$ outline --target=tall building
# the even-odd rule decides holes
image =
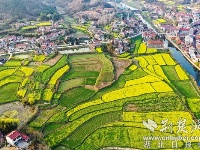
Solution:
[[[117,12],[117,4],[116,0],[115,1],[115,12]]]
[[[128,11],[127,20],[130,20],[130,15]]]

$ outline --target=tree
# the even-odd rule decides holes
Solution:
[[[193,20],[191,17],[189,20],[189,24],[190,24],[194,21]]]
[[[114,51],[114,47],[112,43],[108,43],[107,46],[107,48],[108,52],[113,53]]]
[[[61,17],[58,13],[54,13],[52,17],[52,20],[55,21],[56,21],[61,19]]]
[[[7,133],[15,129],[16,128],[18,123],[19,123],[19,119],[9,118],[1,118],[0,121],[0,129],[5,133]]]

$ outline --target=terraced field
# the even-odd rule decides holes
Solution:
[[[88,98],[90,91],[85,92],[84,85],[83,80],[78,79],[79,76],[83,77],[82,73],[75,76],[67,73],[63,78],[63,84],[70,80],[76,81],[81,84],[79,88],[73,88],[66,93],[62,94],[60,101],[60,105],[64,108],[66,108],[60,117],[61,123],[57,120],[50,123],[44,123],[42,127],[46,142],[55,149],[59,149],[62,147],[73,149],[98,149],[102,147],[108,147],[112,146],[142,148],[142,136],[135,137],[134,134],[142,133],[148,136],[153,135],[157,136],[161,135],[160,131],[162,126],[162,117],[164,121],[167,118],[175,124],[181,116],[184,117],[187,115],[188,125],[188,130],[192,121],[192,117],[185,106],[187,102],[182,100],[186,97],[191,97],[200,98],[198,93],[192,83],[188,93],[197,93],[188,95],[183,90],[189,90],[188,86],[180,86],[184,89],[180,89],[175,83],[175,78],[177,83],[186,84],[187,82],[191,82],[185,71],[181,68],[176,69],[178,65],[169,54],[165,53],[163,54],[157,54],[141,56],[134,59],[138,61],[139,66],[133,64],[120,76],[119,80],[115,82],[109,87],[102,89],[95,93],[91,93],[92,97]],[[142,120],[147,120],[149,118],[159,123],[155,133],[150,132],[142,123]],[[75,60],[76,67],[73,71],[77,69],[84,68],[84,65],[77,67],[78,62]],[[165,73],[167,68],[173,70],[174,74]],[[180,148],[185,142],[179,142]],[[167,133],[161,134],[166,136],[171,134]],[[174,133],[173,135],[178,135],[178,133]],[[174,128],[174,132],[178,132]],[[55,115],[59,114],[57,111]],[[71,85],[74,82],[70,82]],[[95,142],[92,140],[98,140]],[[169,146],[169,142],[166,144]],[[73,95],[74,91],[76,94]],[[170,77],[175,75],[175,77]]]
[[[143,149],[147,149],[143,143],[147,140],[142,136],[185,136],[198,135],[200,131],[190,128],[195,123],[192,121],[199,117],[200,111],[198,107],[200,95],[198,90],[188,75],[172,57],[167,53],[162,53],[152,50],[147,54],[148,49],[140,44],[137,50],[141,54],[134,57],[132,64],[126,68],[117,81],[114,81],[114,67],[112,61],[104,53],[62,56],[54,65],[50,66],[45,64],[45,60],[40,61],[41,65],[23,65],[24,60],[13,60],[4,65],[0,72],[0,84],[3,88],[0,92],[2,95],[1,103],[18,100],[30,104],[36,104],[40,107],[40,111],[36,118],[29,123],[29,128],[43,133],[45,142],[53,149],[97,150],[106,147],[121,147]],[[186,120],[184,130],[188,132],[179,131],[177,122],[185,120]],[[15,95],[9,96],[3,93],[10,90],[14,91]],[[181,149],[185,141],[183,140],[178,142],[178,148]],[[166,148],[170,149],[171,141],[165,143]],[[156,149],[157,144],[154,140],[151,149]],[[12,62],[18,62],[15,66]],[[135,41],[139,42],[140,38]],[[166,124],[168,128],[164,128]]]

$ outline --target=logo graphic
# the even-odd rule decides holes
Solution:
[[[147,122],[143,120],[143,125],[148,129],[153,132],[154,132],[154,129],[158,127],[157,123],[150,119],[149,118]]]

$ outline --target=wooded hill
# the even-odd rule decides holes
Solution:
[[[73,14],[75,12],[87,9],[93,6],[97,6],[103,2],[103,0],[46,0],[44,1],[52,5],[53,6],[59,7],[61,9],[67,13],[65,14]]]
[[[23,18],[34,19],[38,17],[43,13],[44,14],[52,14],[56,13],[56,11],[54,7],[47,6],[46,4],[42,3],[42,1],[36,0],[0,0],[0,19],[21,19]]]

